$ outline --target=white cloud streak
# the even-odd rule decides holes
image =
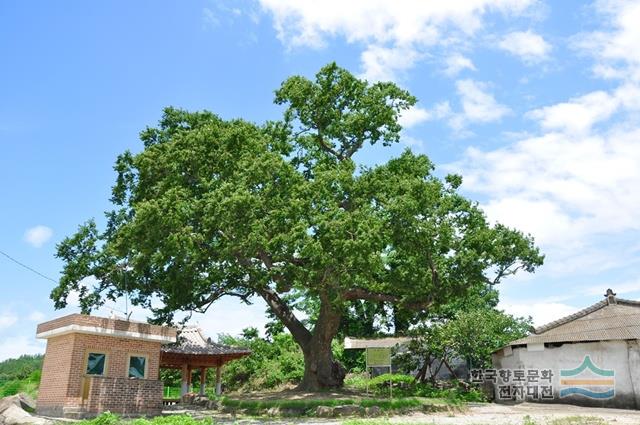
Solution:
[[[525,64],[536,64],[547,60],[552,49],[551,45],[545,41],[543,37],[531,31],[515,31],[504,36],[498,43],[498,47],[520,58]]]
[[[439,45],[459,44],[461,40],[467,40],[483,27],[483,17],[490,13],[518,15],[528,10],[535,0],[477,0],[438,2],[415,0],[388,1],[384,0],[358,0],[348,1],[330,0],[319,2],[312,0],[259,0],[262,7],[272,15],[278,38],[289,48],[303,47],[322,48],[330,38],[341,37],[350,43],[364,44],[365,48],[362,57],[364,75],[371,79],[395,79],[398,73],[410,68],[422,57],[427,48]]]
[[[18,321],[18,317],[14,314],[9,312],[4,312],[0,314],[0,330],[6,329],[11,327]]]
[[[10,339],[11,343],[6,343],[0,344],[0,361],[2,361],[11,358],[16,358],[25,354],[40,354],[45,352],[45,342],[37,340],[31,336],[21,335],[11,336]]]
[[[52,229],[46,226],[42,225],[37,225],[37,226],[27,229],[24,235],[24,240],[28,243],[34,247],[39,248],[43,246],[47,242],[51,239],[53,233]]]
[[[637,118],[640,111],[640,31],[630,17],[640,17],[640,4],[627,2],[600,2],[599,7],[604,13],[606,30],[580,35],[577,45],[581,48],[590,48],[597,61],[596,71],[609,66],[608,78],[614,76],[621,80],[617,88],[597,90],[530,111],[525,115],[539,124],[539,133],[524,137],[505,147],[485,151],[469,148],[458,168],[466,178],[465,186],[468,190],[486,195],[485,210],[490,218],[531,233],[541,244],[548,256],[545,270],[559,274],[589,272],[595,274],[609,269],[628,267],[638,263],[638,247],[633,245],[640,234],[640,197],[636,196],[640,181],[640,125]]]
[[[640,24],[640,3],[636,1],[612,0],[603,0],[595,2],[597,9],[601,14],[607,28],[598,31],[580,34],[574,38],[574,46],[597,59],[593,69],[596,75],[606,78],[613,78],[636,81],[640,81]]]
[[[490,91],[490,87],[487,83],[475,81],[470,79],[456,81],[456,90],[460,100],[461,111],[457,112],[453,112],[448,103],[440,104],[439,109],[440,116],[444,117],[448,117],[448,125],[459,135],[464,135],[469,124],[486,123],[498,121],[503,117],[512,112],[508,107],[498,102]]]
[[[473,71],[477,70],[472,61],[468,58],[464,56],[459,53],[455,53],[448,56],[445,60],[446,67],[443,72],[448,76],[453,77],[457,75],[462,71],[466,69]]]

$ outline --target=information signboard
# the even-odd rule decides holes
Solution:
[[[391,348],[374,348],[370,347],[366,349],[366,362],[368,367],[391,367]]]

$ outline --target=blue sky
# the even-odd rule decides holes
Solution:
[[[86,2],[72,1],[61,3],[29,1],[0,2],[0,196],[0,250],[56,279],[62,266],[54,257],[55,244],[89,217],[102,218],[114,179],[112,167],[116,155],[126,149],[141,150],[137,132],[159,120],[162,108],[169,105],[191,109],[209,109],[225,118],[240,117],[258,122],[279,117],[282,109],[272,104],[273,92],[284,78],[294,74],[310,75],[331,60],[370,80],[393,80],[420,98],[417,106],[403,116],[403,142],[396,147],[370,149],[357,155],[359,163],[381,163],[408,146],[431,156],[441,172],[456,171],[465,177],[464,193],[480,202],[489,217],[534,234],[548,259],[535,275],[519,276],[501,286],[502,308],[513,313],[532,316],[539,325],[599,300],[608,286],[625,298],[640,299],[640,280],[637,271],[640,254],[640,119],[640,2],[475,0],[442,2],[365,0],[316,2],[303,0]],[[44,349],[34,337],[36,322],[57,316],[48,297],[53,284],[0,256],[0,359]],[[197,320],[207,333],[232,332],[264,322],[263,303],[241,308],[233,301],[223,301]],[[144,319],[144,312],[136,310],[133,316]]]

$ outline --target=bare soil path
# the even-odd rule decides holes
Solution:
[[[416,413],[400,416],[393,416],[388,418],[366,419],[361,420],[363,425],[370,421],[374,425],[386,424],[397,425],[409,424],[414,425],[426,424],[433,425],[563,425],[640,425],[640,411],[615,409],[591,408],[558,404],[543,404],[524,403],[516,405],[483,404],[473,405],[464,413],[434,413],[430,414]],[[348,418],[332,419],[306,418],[285,418],[279,419],[257,418],[243,418],[217,414],[212,414],[216,423],[223,423],[249,425],[268,423],[273,424],[297,424],[320,425],[341,424],[346,421],[353,420]],[[208,413],[200,411],[198,416],[204,416]]]

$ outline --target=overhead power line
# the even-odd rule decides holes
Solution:
[[[25,264],[17,260],[6,253],[0,250],[0,254],[1,254],[13,262],[30,271],[38,275],[43,278],[53,282],[57,284],[59,282],[58,281],[44,274]]]
[[[44,274],[29,266],[14,258],[5,252],[0,249],[0,254],[2,255],[11,261],[28,270],[36,274],[41,277],[57,284],[60,282]],[[105,303],[104,305],[109,308],[129,316],[128,311],[122,311],[118,309],[114,306],[110,306],[109,304]],[[125,308],[128,310],[128,294],[126,300],[127,303]],[[125,288],[126,286],[126,279],[125,281]]]

